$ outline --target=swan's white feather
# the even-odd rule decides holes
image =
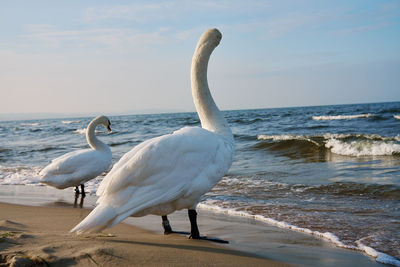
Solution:
[[[112,158],[110,151],[95,150],[89,149],[85,149],[68,153],[55,159],[39,173],[42,177],[40,182],[61,189],[73,186],[77,186],[100,175],[110,167]]]
[[[140,144],[124,155],[103,180],[97,192],[99,196],[95,210],[83,221],[72,230],[80,233],[88,231],[97,231],[113,225],[130,216],[143,216],[147,214],[166,215],[176,210],[195,207],[201,196],[210,190],[228,170],[232,161],[233,144],[220,135],[198,127],[185,127],[171,134],[151,139]],[[110,213],[114,213],[114,218],[110,220]]]

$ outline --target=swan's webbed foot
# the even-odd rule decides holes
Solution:
[[[200,236],[200,235],[197,224],[197,214],[196,210],[188,210],[189,219],[191,224],[191,232],[189,238],[190,239],[197,239],[210,241],[220,243],[229,243],[229,241],[224,240],[217,238],[208,237],[204,236]]]
[[[86,195],[85,191],[84,190],[84,184],[81,184],[81,194],[83,199]]]
[[[165,235],[172,234],[180,234],[187,235],[191,234],[189,232],[177,231],[173,231],[171,227],[168,219],[167,216],[162,216],[162,225],[164,229],[164,233]]]

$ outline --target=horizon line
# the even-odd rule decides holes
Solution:
[[[38,112],[4,113],[0,113],[0,121],[12,121],[35,120],[47,119],[78,118],[83,118],[87,117],[96,116],[100,114],[108,114],[108,116],[119,116],[142,115],[171,114],[178,113],[193,113],[197,111],[195,110],[166,109],[145,109],[143,110],[124,111],[118,112],[54,112]],[[309,105],[292,106],[270,107],[242,108],[236,109],[225,109],[220,111],[238,111],[266,109],[294,108],[311,107],[334,106],[356,105],[375,104],[393,103],[400,102],[400,100],[395,101],[371,102],[357,103],[335,104]]]

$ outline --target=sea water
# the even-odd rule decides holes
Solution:
[[[203,197],[198,207],[231,216],[243,216],[281,227],[311,234],[328,240],[340,247],[358,250],[375,257],[377,261],[400,266],[400,102],[304,107],[225,111],[224,115],[232,129],[236,145],[235,159],[229,171],[210,193]],[[88,147],[85,138],[86,127],[92,118],[64,118],[22,121],[5,121],[0,123],[0,184],[40,186],[38,172],[53,159],[68,152]],[[201,126],[196,113],[174,113],[145,115],[109,116],[112,124],[113,134],[108,134],[106,129],[100,126],[96,130],[97,136],[111,147],[114,163],[125,153],[144,140],[172,132],[184,126]],[[104,175],[86,183],[87,190],[94,194]]]

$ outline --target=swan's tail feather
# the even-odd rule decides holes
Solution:
[[[117,215],[114,208],[110,206],[105,206],[99,205],[82,221],[69,232],[75,232],[78,234],[93,232],[99,232],[112,225],[114,220]]]

